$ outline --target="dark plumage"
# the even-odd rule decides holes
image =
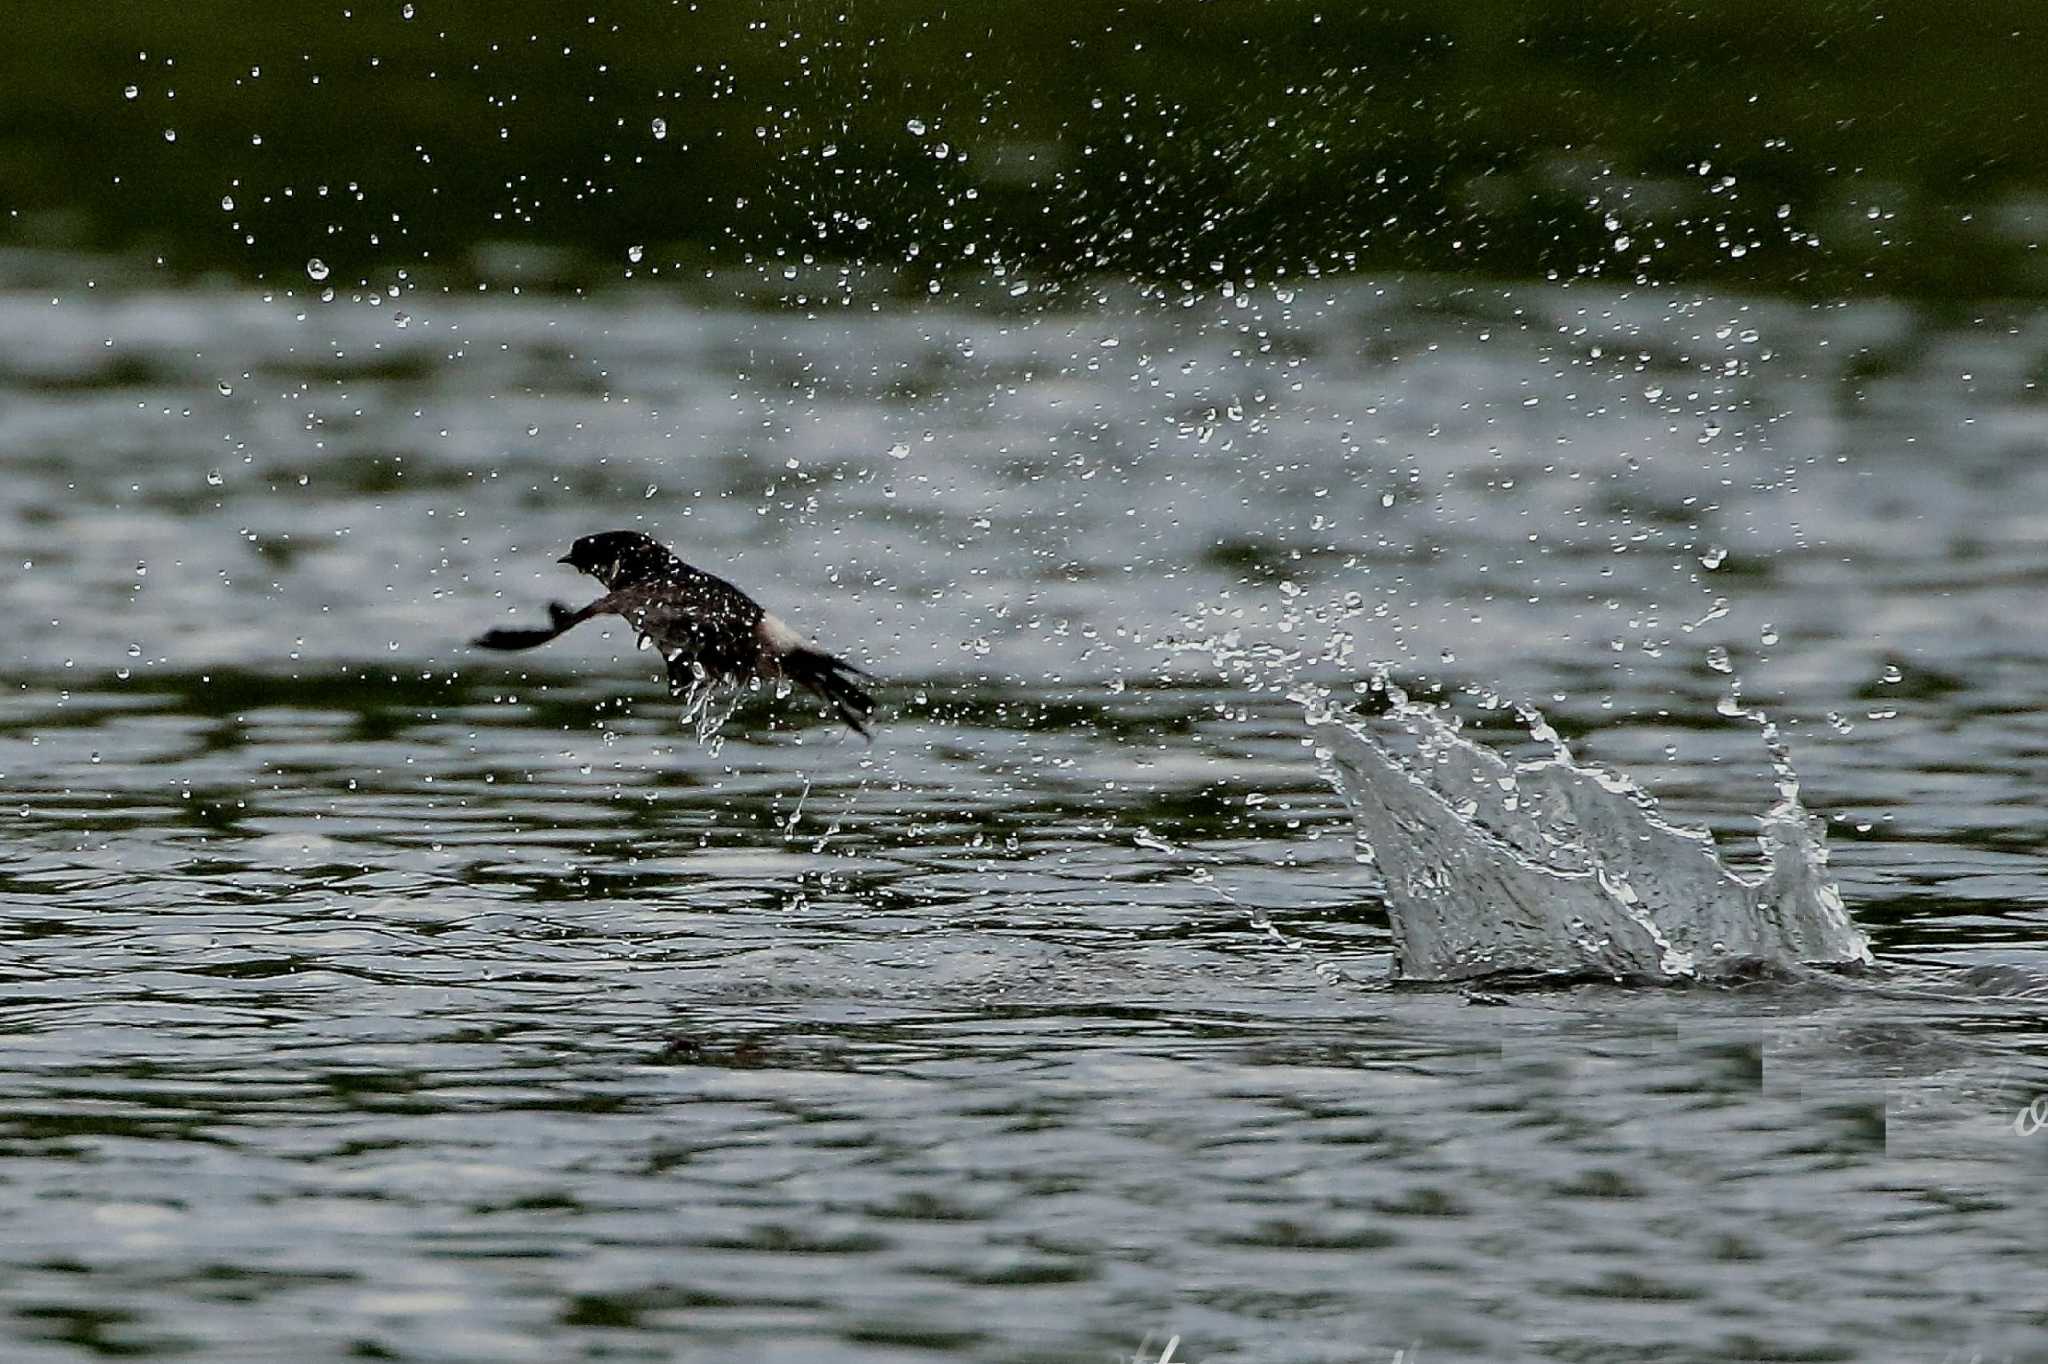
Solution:
[[[492,629],[473,641],[478,647],[515,651],[541,645],[592,616],[609,614],[623,617],[665,660],[672,695],[696,695],[714,685],[738,686],[757,679],[785,678],[821,697],[841,720],[866,737],[876,701],[855,679],[873,675],[816,647],[730,582],[691,566],[650,537],[635,531],[612,531],[581,537],[559,561],[599,579],[607,594],[575,611],[558,602],[549,603],[550,627],[542,629]]]

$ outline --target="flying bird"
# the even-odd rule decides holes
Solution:
[[[687,564],[664,545],[637,531],[611,531],[580,537],[559,561],[592,576],[606,588],[606,594],[578,610],[551,601],[547,629],[492,628],[472,642],[477,646],[497,650],[522,650],[544,644],[583,621],[599,615],[619,615],[665,658],[671,695],[699,698],[714,686],[739,686],[758,680],[786,679],[809,690],[828,704],[839,719],[865,738],[877,703],[856,679],[874,676],[843,659],[807,643],[804,637],[733,584]]]

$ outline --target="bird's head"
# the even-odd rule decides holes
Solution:
[[[558,561],[597,578],[609,591],[673,575],[682,565],[682,561],[664,546],[638,531],[620,530],[587,535],[576,540],[568,553]]]

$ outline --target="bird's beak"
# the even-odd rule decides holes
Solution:
[[[557,563],[565,565],[574,566],[573,556],[566,555],[558,558]]]

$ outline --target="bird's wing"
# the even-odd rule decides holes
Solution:
[[[493,628],[472,641],[474,646],[498,650],[521,650],[547,643],[594,612],[593,608],[575,612],[560,602],[550,602],[548,608],[552,626],[546,628]]]

